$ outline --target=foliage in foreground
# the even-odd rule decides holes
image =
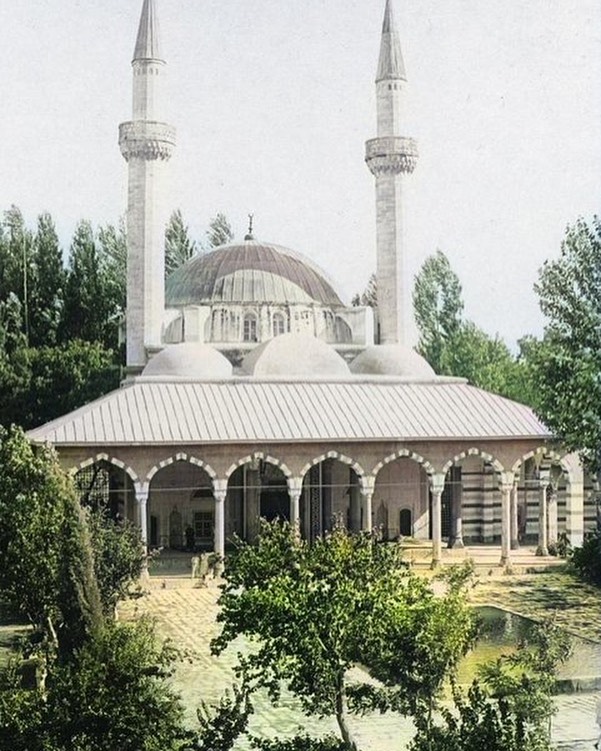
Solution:
[[[431,723],[425,715],[416,716],[417,732],[409,751],[550,751],[553,747],[550,740],[550,721],[553,714],[552,694],[556,667],[568,657],[570,650],[569,637],[551,621],[534,628],[528,642],[521,645],[515,653],[500,658],[493,663],[482,666],[480,679],[473,682],[466,694],[453,684],[454,707],[441,707],[439,723]]]
[[[369,534],[352,535],[339,527],[311,544],[299,538],[294,527],[276,522],[263,525],[256,545],[241,543],[225,572],[226,582],[220,599],[222,632],[212,645],[217,654],[242,633],[257,643],[257,651],[243,661],[242,669],[254,687],[266,687],[272,700],[278,700],[282,681],[299,700],[306,714],[335,717],[342,742],[347,749],[356,748],[348,723],[349,713],[394,709],[411,714],[422,702],[431,708],[439,695],[444,680],[468,649],[474,637],[473,618],[465,603],[464,582],[457,579],[448,598],[435,597],[426,581],[414,575],[402,561],[400,545],[381,545]],[[376,688],[372,682],[350,682],[346,672],[357,663],[369,665],[382,684]]]
[[[571,555],[570,562],[579,577],[586,581],[601,588],[601,532],[596,531],[586,535],[582,547],[574,548]]]

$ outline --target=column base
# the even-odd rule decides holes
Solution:
[[[457,538],[457,539],[450,540],[448,546],[449,549],[464,549],[465,547],[463,540],[461,538]]]
[[[520,545],[518,540],[511,540],[510,545],[511,550],[518,550],[520,549]]]
[[[536,550],[535,555],[539,557],[545,557],[549,556],[548,547],[539,545]]]

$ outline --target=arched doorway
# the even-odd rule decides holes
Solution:
[[[373,500],[373,506],[375,514],[374,524],[384,539],[393,540],[400,536],[427,539],[432,536],[429,521],[429,501],[430,497],[428,475],[423,466],[415,460],[407,456],[402,456],[386,463],[380,468],[376,476]]]
[[[251,541],[257,536],[260,518],[270,521],[277,519],[290,520],[290,499],[286,475],[277,465],[262,459],[256,459],[237,468],[231,475],[228,482],[226,528],[228,536],[235,534],[243,539]]]
[[[113,520],[127,519],[133,522],[136,520],[135,513],[135,491],[133,482],[125,469],[120,468],[110,462],[102,460],[81,468],[74,476],[75,487],[82,505],[98,510],[104,510]]]
[[[304,476],[300,504],[300,516],[301,534],[312,542],[339,523],[352,531],[359,531],[363,526],[363,514],[362,510],[359,475],[351,466],[335,458],[328,458],[311,466]]]
[[[185,460],[177,460],[160,469],[151,479],[148,505],[149,525],[149,547],[160,547],[182,551],[209,550],[214,548],[215,506],[212,479],[204,468]]]

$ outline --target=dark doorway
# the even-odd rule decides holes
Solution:
[[[402,509],[400,512],[400,522],[399,529],[401,536],[407,537],[411,537],[413,535],[412,518],[412,511],[409,509]]]

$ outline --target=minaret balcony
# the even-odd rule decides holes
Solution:
[[[165,123],[153,121],[132,121],[123,123],[119,127],[119,144],[122,154],[127,161],[133,158],[149,160],[168,160],[171,156],[176,143],[176,133],[175,128]]]
[[[373,175],[412,173],[416,167],[419,155],[417,141],[413,138],[393,136],[387,136],[369,140],[366,144],[366,154],[365,161]]]

